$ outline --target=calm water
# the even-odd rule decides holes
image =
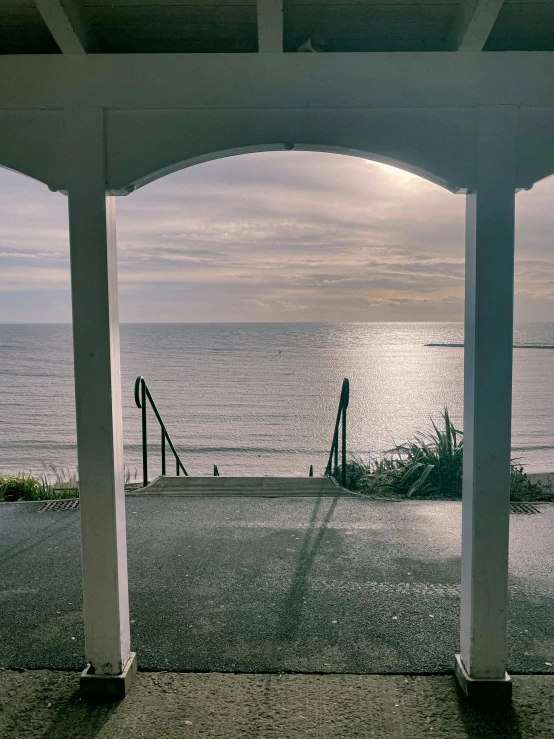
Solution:
[[[201,324],[127,325],[121,326],[123,409],[126,465],[140,476],[140,412],[133,404],[134,377],[143,374],[185,464],[191,474],[209,474],[217,463],[222,474],[271,475],[306,475],[311,463],[318,474],[324,470],[343,376],[350,377],[351,387],[348,434],[350,450],[364,455],[385,449],[411,436],[414,430],[428,428],[430,415],[437,418],[446,403],[455,421],[461,426],[463,391],[463,350],[455,346],[425,346],[429,344],[460,344],[463,340],[462,324],[411,323],[353,324]],[[76,467],[76,452],[71,327],[67,325],[0,325],[0,471],[42,470],[44,463]],[[554,350],[531,348],[514,349],[513,455],[522,459],[529,471],[554,471]],[[554,323],[516,325],[515,345],[554,345]],[[152,423],[152,451],[157,453],[159,433]],[[150,473],[159,469],[158,455]]]

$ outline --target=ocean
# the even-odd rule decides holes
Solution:
[[[459,323],[363,323],[341,324],[296,323],[122,324],[121,347],[125,463],[131,480],[141,480],[141,439],[140,410],[134,405],[134,382],[139,373],[144,376],[189,475],[210,475],[216,463],[221,475],[307,475],[312,463],[316,474],[323,474],[329,452],[342,379],[349,377],[351,389],[347,428],[349,452],[365,459],[430,428],[430,419],[439,420],[446,405],[457,427],[462,428],[463,380],[463,325]],[[43,471],[50,465],[74,470],[77,466],[71,325],[0,325],[0,472]],[[515,329],[512,452],[530,472],[554,471],[554,323],[517,324]],[[149,417],[150,477],[160,470],[159,431],[152,413]]]

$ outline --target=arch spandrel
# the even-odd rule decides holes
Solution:
[[[170,111],[106,110],[107,172],[107,190],[123,194],[179,169],[212,159],[255,151],[283,150],[292,143],[296,149],[348,154],[386,163],[421,176],[454,192],[462,192],[475,189],[475,160],[478,107],[465,109],[309,110],[174,110]],[[66,154],[65,112],[58,110],[0,110],[0,166],[28,176],[45,184],[53,190],[66,190],[71,163]],[[517,159],[517,187],[526,189],[554,173],[554,108],[522,108],[518,110]]]
[[[518,184],[521,188],[529,188],[535,183],[554,174],[554,108],[528,108],[518,110],[517,172]]]
[[[63,190],[65,186],[66,158],[64,147],[64,114],[63,110],[49,111],[0,111],[0,166],[29,177],[43,183],[53,190]]]
[[[204,111],[109,111],[107,116],[108,166],[108,179],[110,191],[125,193],[182,168],[221,157],[252,152],[294,149],[344,153],[390,164],[423,177],[454,192],[464,191],[472,188],[474,176],[475,138],[475,111],[396,111],[338,110]]]

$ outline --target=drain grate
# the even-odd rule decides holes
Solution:
[[[511,503],[510,506],[510,513],[519,514],[532,514],[541,513],[540,509],[534,505],[529,503]]]
[[[79,499],[67,499],[63,500],[54,500],[45,502],[39,509],[39,512],[50,511],[62,511],[75,509],[79,508]]]

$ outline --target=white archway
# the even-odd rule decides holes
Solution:
[[[466,189],[456,185],[431,172],[390,157],[362,150],[351,149],[338,146],[322,146],[324,145],[290,144],[270,144],[263,146],[250,146],[211,152],[171,164],[137,179],[130,185],[115,194],[128,194],[159,179],[184,169],[215,160],[255,153],[299,151],[335,154],[349,156],[387,165],[422,178],[453,193],[465,193]]]

